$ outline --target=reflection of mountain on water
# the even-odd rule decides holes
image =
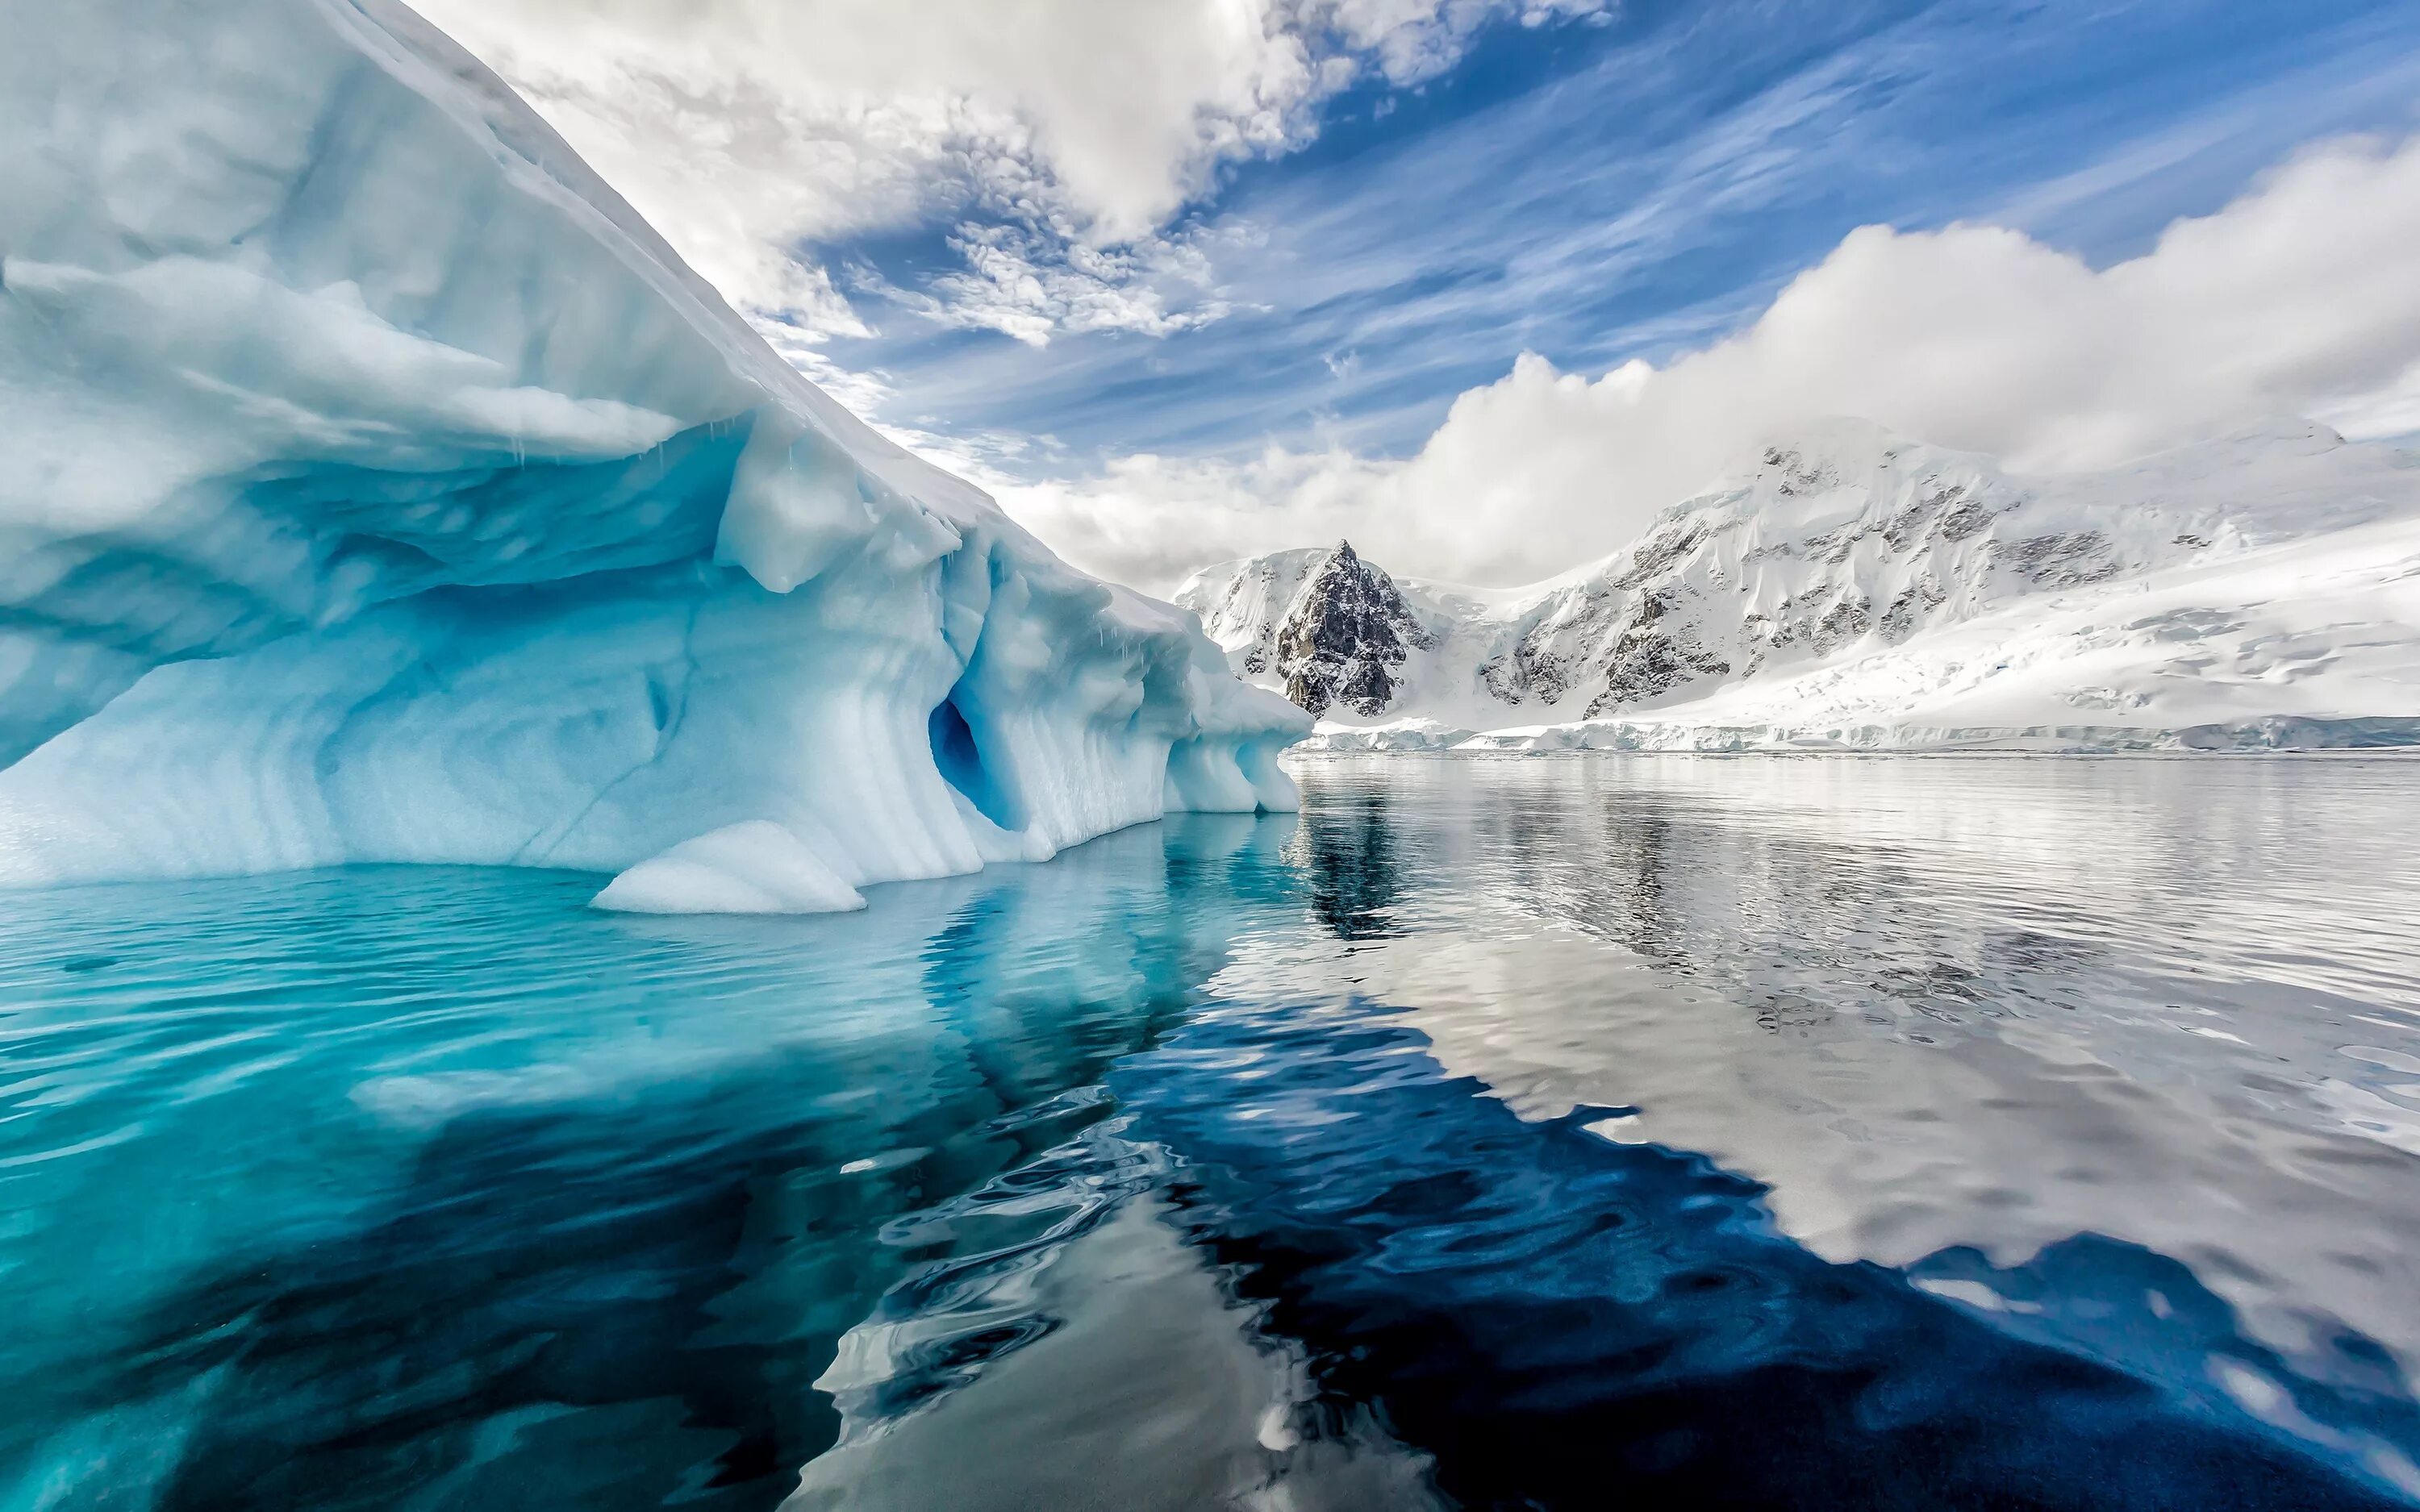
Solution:
[[[1396,893],[1473,889],[1618,943],[1676,974],[1720,983],[1735,997],[1831,987],[1834,1011],[1884,1002],[1895,1015],[1961,1022],[1971,1008],[2070,1008],[2115,991],[2149,995],[2166,979],[2190,974],[2249,992],[2263,984],[2420,1010],[2404,961],[2374,938],[2330,959],[2271,949],[2298,923],[2330,933],[2336,903],[2388,900],[2418,880],[2395,826],[2375,820],[2405,807],[2397,764],[2119,763],[1645,758],[1571,762],[1382,761],[1311,764],[1312,814],[1387,812]],[[2371,856],[2374,866],[2343,855],[2344,841]]]
[[[1313,918],[1342,940],[1392,938],[1402,934],[1389,913],[1410,878],[1405,861],[1398,853],[1406,816],[1394,813],[1383,788],[1353,793],[1301,818],[1291,850],[1304,876]]]

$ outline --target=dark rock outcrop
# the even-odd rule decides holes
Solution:
[[[1385,712],[1401,691],[1399,672],[1411,650],[1432,647],[1435,639],[1416,617],[1388,574],[1358,557],[1348,542],[1341,542],[1302,591],[1280,626],[1274,644],[1276,669],[1283,675],[1286,697],[1315,715],[1340,703],[1364,717]]]

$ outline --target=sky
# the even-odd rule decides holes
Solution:
[[[421,8],[501,72],[796,364],[892,435],[974,480],[1076,563],[1157,593],[1212,561],[1349,536],[1388,567],[1445,580],[1511,585],[1606,554],[1759,446],[1836,413],[2039,471],[2101,466],[2303,414],[2365,438],[2420,431],[2420,7],[2399,0],[425,0]]]

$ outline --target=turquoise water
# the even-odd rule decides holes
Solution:
[[[1301,818],[1187,818],[1120,833],[1042,866],[876,889],[867,914],[811,919],[647,919],[586,911],[594,877],[395,868],[7,897],[0,921],[0,1507],[2249,1506],[2407,1505],[2420,1500],[2420,763],[2345,760],[1380,759],[1308,764]]]

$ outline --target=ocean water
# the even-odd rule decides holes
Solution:
[[[2390,1507],[2420,1496],[2420,761],[1606,758],[1309,762],[1300,818],[1186,817],[1113,835],[1044,866],[875,889],[866,914],[807,919],[648,919],[585,910],[598,879],[565,873],[391,868],[0,897],[0,1508]]]

